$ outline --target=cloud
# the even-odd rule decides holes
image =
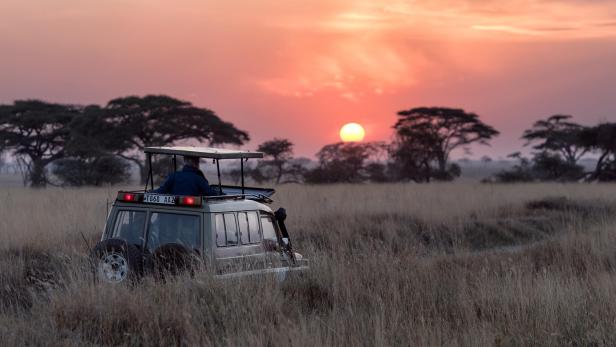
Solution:
[[[546,34],[541,31],[529,29],[520,28],[506,25],[471,25],[472,29],[484,31],[496,31],[510,33],[514,34],[523,35],[539,36]]]
[[[465,64],[465,68],[474,69],[482,59],[475,56],[461,58],[455,49],[462,42],[477,42],[483,40],[548,40],[553,41],[616,36],[613,26],[616,12],[616,3],[577,1],[559,2],[543,0],[445,0],[407,1],[362,0],[350,2],[334,1],[334,6],[323,12],[315,11],[307,15],[286,19],[269,25],[288,31],[293,42],[280,50],[287,63],[258,81],[259,85],[269,92],[296,97],[309,97],[326,92],[335,92],[343,99],[356,101],[367,95],[382,95],[385,90],[389,92],[414,85],[426,78],[436,78],[450,65]]]

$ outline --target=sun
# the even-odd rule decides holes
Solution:
[[[356,123],[347,123],[341,128],[339,133],[340,137],[343,142],[361,142],[364,138],[365,134],[365,130],[360,124]]]

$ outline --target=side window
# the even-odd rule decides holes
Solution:
[[[248,244],[250,243],[249,234],[249,229],[247,213],[243,212],[239,212],[237,216],[238,216],[238,222],[241,241],[242,244]]]
[[[261,236],[259,232],[259,229],[258,216],[256,212],[248,212],[247,214],[248,218],[249,232],[250,236],[249,236],[251,244],[252,243],[257,243],[261,241]]]
[[[238,227],[236,221],[236,217],[234,213],[225,213],[223,214],[215,214],[216,242],[219,247],[229,246],[233,246],[238,245],[239,241],[238,236]]]
[[[277,238],[274,224],[273,220],[271,216],[262,216],[261,218],[261,222],[263,230],[263,239],[266,240],[276,241],[277,243]]]
[[[242,244],[246,244],[257,243],[261,241],[259,230],[258,217],[256,212],[239,212],[238,215],[239,228],[241,237]]]
[[[151,213],[149,222],[147,247],[150,252],[154,251],[160,246],[171,243],[180,244],[189,249],[195,251],[200,252],[201,247],[200,228],[200,217],[196,215],[190,215],[167,213]]]
[[[234,213],[225,213],[224,216],[225,225],[227,241],[227,246],[233,246],[238,244],[238,233],[235,215]]]
[[[113,230],[110,237],[123,239],[127,241],[127,243],[139,246],[143,245],[143,234],[146,217],[146,213],[142,211],[133,211],[123,210],[118,212]]]
[[[226,235],[224,223],[224,219],[222,214],[216,214],[215,217],[216,238],[216,242],[217,246],[226,246]]]

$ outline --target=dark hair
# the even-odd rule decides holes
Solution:
[[[183,157],[185,165],[186,164],[190,164],[193,165],[198,166],[199,160],[201,158],[194,156],[185,156]]]

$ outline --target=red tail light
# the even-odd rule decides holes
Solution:
[[[119,192],[117,196],[117,200],[125,202],[140,202],[143,198],[143,194],[130,193],[124,192]]]
[[[182,196],[180,197],[179,198],[179,205],[190,206],[201,206],[202,202],[202,201],[201,197],[189,196]]]

